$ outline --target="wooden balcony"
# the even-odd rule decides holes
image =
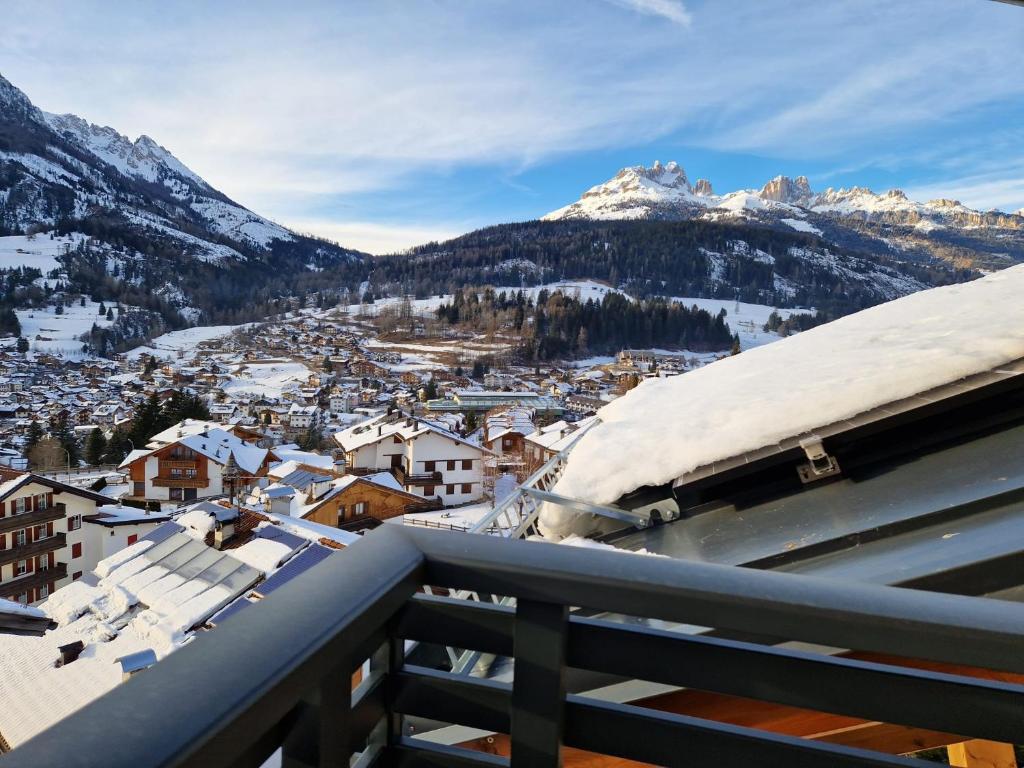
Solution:
[[[21,577],[0,583],[0,597],[14,600],[19,595],[31,589],[40,587],[67,577],[67,564],[59,563],[54,566],[45,570],[40,570]]]
[[[9,512],[6,516],[0,519],[0,534],[52,521],[63,519],[66,513],[66,509],[64,503],[57,503],[47,508],[19,514]]]
[[[180,488],[194,488],[199,489],[208,487],[209,482],[208,478],[181,478],[163,477],[159,476],[153,478],[151,482],[155,486],[159,487]]]
[[[22,545],[0,550],[0,566],[37,556],[49,552],[64,548],[66,544],[66,536],[63,532],[52,536]]]
[[[180,459],[163,459],[159,461],[159,467],[160,471],[173,468],[180,469],[198,469],[198,460]]]
[[[421,473],[408,473],[403,466],[389,468],[402,485],[437,485],[442,483],[442,475],[440,471],[427,472]]]

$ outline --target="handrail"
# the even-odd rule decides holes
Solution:
[[[507,765],[505,760],[408,738],[403,714],[511,733],[512,765],[555,766],[560,743],[645,762],[677,765],[679,738],[687,738],[687,761],[754,762],[807,766],[916,766],[918,761],[571,695],[563,689],[567,666],[760,698],[975,737],[1005,740],[1020,732],[1024,686],[727,640],[569,616],[569,605],[744,633],[1024,674],[1024,606],[1014,603],[470,534],[384,525],[260,601],[10,753],[0,763],[10,766],[62,765],[66,768],[94,765],[99,754],[110,768],[143,764],[165,766],[258,765],[281,746],[288,765],[346,765],[350,752],[363,752],[362,765],[384,765],[399,757],[432,765]],[[515,675],[512,686],[404,664],[405,638],[513,655]],[[414,597],[425,585],[515,596],[515,610],[461,600]],[[372,673],[351,693],[350,673],[370,658]],[[821,681],[849,681],[843,693]]]

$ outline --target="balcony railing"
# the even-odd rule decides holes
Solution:
[[[354,752],[360,766],[557,766],[562,746],[654,764],[907,768],[931,763],[566,692],[566,670],[571,668],[754,699],[850,717],[1005,743],[1021,741],[1024,685],[779,647],[786,640],[1024,674],[1024,606],[1014,603],[493,537],[384,525],[339,553],[3,757],[7,768],[44,765],[85,766],[259,766],[280,747],[285,766],[347,766]],[[412,665],[405,659],[410,642],[469,648],[513,659],[511,684]],[[412,716],[510,736],[510,760],[412,735]],[[422,586],[514,596],[514,607],[427,596]],[[592,617],[604,613],[647,617],[674,625],[715,628],[715,634],[692,634]],[[352,690],[352,675],[368,658],[370,673]]]
[[[152,479],[152,485],[159,487],[182,488],[206,488],[209,483],[208,478],[187,478],[183,477],[179,478],[165,477],[157,476]]]
[[[16,545],[0,551],[0,566],[21,560],[66,547],[66,534],[58,533],[52,536],[21,545]]]
[[[0,519],[0,533],[5,533],[65,518],[66,513],[65,504],[58,502],[44,509],[39,509],[29,512],[18,514],[9,510],[7,515]]]
[[[32,589],[41,587],[60,580],[67,577],[67,566],[63,563],[59,563],[48,569],[34,571],[30,574],[7,581],[0,582],[0,597],[13,600]]]
[[[404,466],[389,468],[402,485],[436,485],[442,483],[442,473],[439,471],[434,471],[418,473],[411,473],[406,470]]]

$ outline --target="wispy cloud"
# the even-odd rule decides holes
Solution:
[[[149,133],[229,196],[283,221],[351,222],[415,221],[464,222],[482,196],[530,201],[540,214],[551,207],[547,187],[517,184],[515,177],[564,158],[632,146],[636,162],[653,159],[648,147],[657,142],[778,158],[817,158],[838,168],[915,165],[919,184],[937,182],[936,173],[966,179],[974,170],[949,164],[959,121],[989,105],[1024,100],[1023,11],[1012,6],[951,0],[835,0],[793,0],[767,12],[761,1],[709,2],[666,0],[495,0],[489,3],[306,0],[302,14],[267,0],[251,0],[244,15],[226,5],[182,4],[169,23],[160,3],[140,2],[132,14],[112,14],[100,0],[8,0],[0,42],[0,70],[50,111],[72,111],[130,134]],[[598,182],[616,169],[600,166],[572,189]],[[979,143],[970,150],[983,159],[985,138],[998,126],[977,127]],[[937,156],[925,160],[924,144]]]
[[[679,25],[689,26],[693,18],[681,1],[675,0],[608,0],[614,4],[621,6],[642,14],[660,17]]]

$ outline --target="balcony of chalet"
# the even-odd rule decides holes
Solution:
[[[22,513],[13,512],[4,517],[0,518],[0,534],[62,519],[66,516],[66,507],[64,503],[58,502],[44,508]]]
[[[38,570],[26,575],[7,581],[0,582],[0,598],[11,600],[17,600],[18,596],[33,590],[68,577],[67,565],[63,563],[58,563],[52,567]]]
[[[20,545],[14,545],[0,551],[0,566],[26,559],[66,547],[66,533],[57,533],[53,535]]]

